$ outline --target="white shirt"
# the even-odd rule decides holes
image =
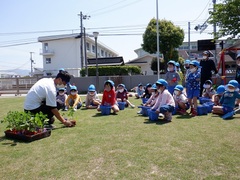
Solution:
[[[55,107],[57,106],[56,101],[56,88],[54,82],[55,81],[51,78],[43,78],[38,81],[32,86],[30,90],[29,90],[24,103],[24,109],[27,110],[32,110],[36,109],[41,106],[42,102],[42,101],[46,101],[46,105],[48,106]]]

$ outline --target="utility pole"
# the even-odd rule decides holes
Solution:
[[[80,47],[81,61],[81,70],[83,67],[83,60],[84,62],[83,55],[83,25],[82,20],[83,22],[83,15],[81,11],[80,14]]]
[[[191,48],[190,45],[190,22],[188,22],[188,58],[190,59]]]
[[[83,15],[81,11],[80,13],[81,14],[77,14],[80,16],[80,57],[81,55],[80,59],[81,65],[81,70],[84,66],[84,59],[83,46],[86,48],[85,46],[86,46],[85,42],[84,45],[83,44],[84,35],[83,34],[83,20],[89,19],[90,17],[91,16]],[[86,63],[86,60],[85,61]]]
[[[160,41],[159,32],[159,21],[158,6],[158,0],[156,0],[156,22],[157,20],[156,24],[157,38],[157,76],[159,80],[160,76],[160,61],[159,63],[160,56],[159,58],[160,54],[159,41]]]
[[[214,23],[213,26],[214,38],[215,44],[215,48],[214,59],[216,65],[217,63],[217,49],[216,36],[216,23]],[[215,12],[215,10],[216,0],[212,0],[213,4],[213,12]]]
[[[33,66],[34,60],[32,58],[32,54],[35,52],[30,52],[30,56],[31,68],[31,78],[33,75]]]
[[[88,77],[88,68],[87,55],[86,42],[86,35],[85,26],[84,29],[84,45],[85,43],[84,50],[85,63],[86,77]]]

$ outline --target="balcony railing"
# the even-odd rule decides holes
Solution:
[[[53,56],[54,55],[54,51],[50,49],[46,50],[47,49],[40,49],[40,55],[47,56]]]

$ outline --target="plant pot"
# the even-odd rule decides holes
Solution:
[[[43,131],[39,132],[34,133],[36,134],[25,134],[15,131],[13,131],[9,130],[5,131],[5,134],[6,138],[13,139],[21,140],[26,142],[30,142],[44,138],[49,137],[51,134],[51,130],[43,129]]]

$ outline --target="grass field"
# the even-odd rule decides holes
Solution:
[[[133,109],[127,108],[116,115],[103,116],[95,110],[87,110],[81,109],[74,114],[77,121],[77,126],[73,128],[64,128],[62,124],[58,121],[55,122],[56,128],[52,132],[50,137],[28,143],[6,139],[4,135],[5,124],[0,124],[0,170],[0,180],[23,179],[89,179],[93,180],[106,179],[125,179],[130,180],[141,179],[240,179],[240,116],[238,113],[233,120],[223,120],[219,117],[211,114],[204,116],[199,116],[191,118],[187,116],[174,115],[171,123],[154,122],[154,123],[149,122],[147,117],[137,115],[138,108]],[[0,120],[4,117],[9,110],[22,110],[24,97],[15,97],[13,98],[0,98]],[[136,105],[140,105],[141,101],[133,98],[129,99]]]

